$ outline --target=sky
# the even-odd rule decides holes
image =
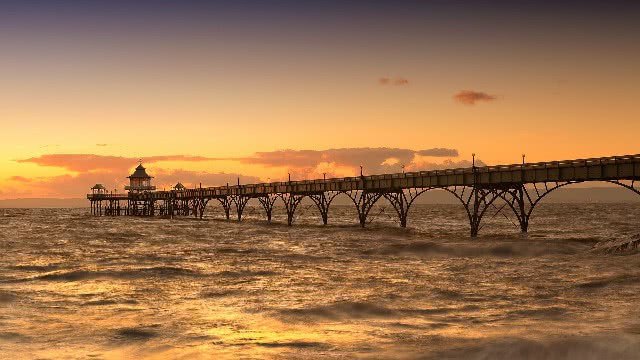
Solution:
[[[362,164],[365,174],[431,169],[468,166],[473,152],[484,165],[519,163],[523,152],[531,162],[640,153],[636,136],[640,131],[640,41],[640,3],[633,1],[331,1],[162,1],[20,1],[0,1],[0,199],[27,197],[82,197],[95,182],[120,191],[140,158],[160,189],[181,181],[187,186],[283,180],[291,173],[292,180],[358,174]]]

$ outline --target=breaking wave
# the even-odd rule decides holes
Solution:
[[[640,352],[640,342],[628,336],[620,336],[614,337],[603,335],[604,336],[570,337],[563,337],[551,339],[533,340],[521,338],[491,339],[478,339],[471,342],[467,346],[426,357],[430,359],[473,360],[537,360],[541,359],[550,360],[628,360],[637,359]]]
[[[71,282],[78,281],[102,279],[124,279],[122,280],[156,277],[164,278],[185,276],[190,277],[199,277],[204,275],[198,272],[188,269],[177,267],[172,267],[161,266],[157,267],[153,267],[122,270],[104,270],[100,271],[86,270],[78,270],[48,273],[23,280],[34,280],[57,281]]]
[[[599,242],[593,246],[592,251],[607,254],[636,254],[640,252],[640,234],[635,235],[626,239],[619,239],[607,240]]]

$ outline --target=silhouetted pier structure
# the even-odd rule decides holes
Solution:
[[[364,227],[371,209],[381,198],[385,198],[395,209],[401,226],[406,227],[409,210],[417,197],[428,191],[439,189],[449,192],[460,201],[468,215],[471,236],[477,236],[484,214],[492,207],[500,211],[504,208],[511,209],[518,221],[522,232],[527,232],[532,211],[544,197],[556,189],[572,184],[594,181],[603,181],[621,186],[640,195],[640,188],[636,187],[635,181],[640,180],[640,155],[633,155],[533,163],[524,163],[508,165],[475,167],[452,169],[313,180],[277,182],[189,189],[179,184],[171,191],[156,191],[141,164],[130,177],[131,185],[125,188],[130,192],[122,194],[110,193],[98,183],[87,196],[91,203],[92,214],[115,216],[123,215],[142,216],[190,216],[202,218],[209,202],[215,200],[221,205],[228,220],[233,209],[237,215],[237,219],[241,222],[244,209],[250,199],[257,199],[264,210],[267,221],[271,221],[275,202],[279,199],[284,203],[288,225],[292,225],[295,213],[303,198],[307,197],[315,203],[325,226],[328,222],[329,207],[337,195],[346,194],[352,201],[356,208],[360,225]],[[502,207],[497,209],[495,201],[501,202]]]

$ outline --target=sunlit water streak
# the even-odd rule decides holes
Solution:
[[[500,215],[490,220],[478,239],[469,239],[465,212],[455,205],[415,206],[409,219],[409,229],[398,228],[388,210],[377,215],[367,229],[359,229],[352,207],[333,206],[329,226],[319,226],[319,215],[306,205],[293,227],[287,227],[282,208],[269,226],[257,208],[248,211],[243,223],[222,221],[218,209],[208,221],[131,218],[93,218],[84,210],[0,210],[0,358],[97,358],[324,358],[585,359],[637,359],[640,355],[640,254],[610,255],[589,251],[597,241],[626,238],[640,232],[640,207],[636,204],[543,204],[536,212],[529,236],[521,236],[513,225]]]

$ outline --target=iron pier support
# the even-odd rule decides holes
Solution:
[[[334,191],[332,192],[324,192],[316,194],[311,194],[307,196],[316,204],[316,205],[321,215],[324,226],[328,224],[328,215],[329,207],[334,198],[340,193]]]
[[[223,208],[224,212],[225,212],[226,220],[230,220],[230,210],[232,202],[230,196],[225,196],[221,198],[217,198]]]
[[[358,213],[359,223],[363,229],[366,225],[367,217],[370,211],[383,194],[379,192],[375,192],[359,190],[354,190],[346,194],[352,199]]]
[[[244,209],[250,198],[251,197],[239,195],[231,195],[231,200],[235,205],[237,213],[238,222],[242,221],[242,216]]]
[[[287,225],[290,226],[294,223],[294,215],[295,211],[305,195],[292,193],[281,193],[280,196],[284,202],[287,214]]]
[[[260,203],[264,209],[266,213],[268,223],[271,223],[272,215],[274,204],[278,197],[278,195],[270,194],[266,194],[268,195],[258,197],[258,199]]]

